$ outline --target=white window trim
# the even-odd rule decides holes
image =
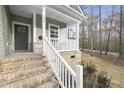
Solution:
[[[77,39],[77,28],[76,24],[72,24],[67,26],[68,38],[67,36],[68,40],[72,40],[73,41]],[[69,28],[72,27],[76,27],[76,37],[74,38],[70,38],[69,35]]]
[[[59,39],[59,32],[60,30],[59,25],[52,24],[48,24],[49,26],[48,34],[49,38],[51,38],[50,35],[50,26],[54,26],[58,28],[58,38],[55,39]]]
[[[31,47],[30,45],[31,41],[31,24],[23,23],[15,21],[12,21],[12,36],[13,48],[15,52],[15,24],[27,26],[28,28],[28,51],[30,51]]]

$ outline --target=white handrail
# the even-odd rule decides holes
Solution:
[[[82,87],[83,83],[82,84],[82,79],[83,75],[81,74],[83,74],[82,70],[83,70],[81,66],[78,66],[76,72],[74,72],[72,68],[71,68],[60,54],[52,45],[47,39],[45,36],[43,40],[44,40],[45,50],[45,52],[49,62],[50,63],[55,75],[61,86],[62,87],[71,88]]]

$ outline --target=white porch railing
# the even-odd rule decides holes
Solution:
[[[73,70],[67,63],[56,49],[52,46],[55,46],[49,42],[49,39],[48,41],[46,37],[45,36],[44,40],[45,54],[48,59],[49,63],[50,63],[56,77],[58,81],[61,86],[61,87],[68,88],[82,88],[83,86],[83,70],[82,66],[78,65],[77,67],[76,65],[76,71],[73,71]],[[55,40],[54,42],[56,42]]]
[[[64,51],[69,50],[67,51],[72,50],[77,50],[77,47],[76,44],[77,46],[76,42],[77,44],[76,40],[68,40],[61,42],[59,39],[55,38],[48,38],[48,39],[56,50],[57,50],[61,51],[66,50]]]

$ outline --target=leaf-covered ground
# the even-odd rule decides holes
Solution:
[[[92,56],[88,53],[84,52],[82,52],[82,60],[83,64],[86,64],[91,62],[92,63],[96,65],[97,73],[99,73],[101,71],[106,71],[107,72],[109,77],[111,80],[111,87],[119,87],[117,88],[123,87],[124,89],[124,66],[123,65],[119,65],[112,62],[114,60],[110,60],[102,58],[99,56]]]

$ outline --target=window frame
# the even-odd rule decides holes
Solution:
[[[59,30],[59,26],[54,24],[49,24],[49,38],[53,38],[58,39],[59,37]],[[55,37],[51,37],[51,26],[56,27],[58,28],[58,30],[56,30],[58,33],[58,37],[57,38]],[[56,33],[56,35],[57,35],[57,34]]]

